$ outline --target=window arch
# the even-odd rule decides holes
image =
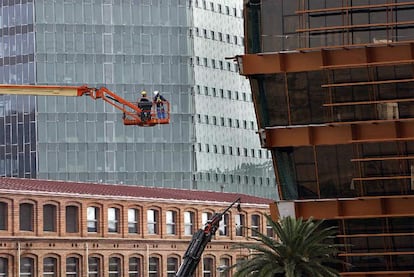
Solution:
[[[205,256],[203,259],[203,277],[210,277],[214,276],[215,270],[215,264],[214,257],[210,256]]]
[[[99,230],[100,220],[101,208],[96,205],[91,205],[87,207],[87,229],[88,233],[97,233],[101,230]]]
[[[166,233],[168,235],[176,235],[177,233],[177,223],[178,213],[176,210],[170,209],[168,210],[167,210],[165,215]]]
[[[7,230],[8,228],[8,203],[6,202],[0,201],[0,230]]]
[[[243,213],[237,213],[235,216],[235,235],[238,236],[245,236],[246,219],[246,215]]]
[[[70,256],[66,258],[66,277],[77,277],[81,276],[81,270],[80,272],[81,266],[81,259],[77,256]]]
[[[205,225],[209,219],[211,219],[214,213],[215,212],[213,212],[209,210],[202,212],[201,217],[201,221],[202,225]]]
[[[240,269],[240,264],[244,262],[244,261],[248,259],[248,257],[246,256],[237,256],[236,259],[236,270]]]
[[[219,229],[218,227],[219,235],[222,236],[228,236],[229,234],[228,228],[229,224],[229,219],[230,217],[228,213],[227,213],[223,215],[222,218],[219,223]]]
[[[147,210],[147,233],[150,234],[159,234],[160,215],[160,209],[158,208],[151,208]]]
[[[131,234],[139,234],[140,232],[140,225],[141,221],[140,219],[141,213],[141,209],[140,209],[136,207],[131,207],[129,208],[128,209],[128,233]]]
[[[250,223],[251,235],[252,237],[256,237],[258,232],[260,232],[260,226],[261,222],[260,215],[256,214],[252,214],[251,217],[251,225]]]
[[[36,263],[35,262],[35,258],[30,256],[22,256],[20,259],[20,277],[30,277],[35,276],[34,274],[36,271],[35,267]]]
[[[43,258],[43,277],[53,277],[58,276],[58,271],[59,273],[58,267],[59,263],[57,258],[52,256],[48,256]]]
[[[268,221],[270,220],[266,220],[266,235],[269,237],[274,237],[275,235],[274,230],[270,222]]]
[[[23,231],[34,231],[34,220],[35,216],[34,213],[35,209],[33,203],[26,202],[24,203],[20,203],[19,208],[19,222],[20,230]]]
[[[149,259],[148,276],[151,277],[161,277],[161,265],[160,258],[157,256],[151,256]]]
[[[133,277],[138,277],[143,276],[142,269],[142,257],[138,256],[131,256],[133,257],[129,257],[128,264],[128,276]]]
[[[107,212],[108,212],[107,218],[108,222],[108,232],[111,233],[118,233],[120,232],[121,216],[120,208],[116,207],[109,207]]]
[[[170,256],[168,257],[167,258],[167,277],[175,277],[179,267],[179,258],[175,256]]]
[[[77,205],[67,205],[65,208],[65,216],[66,232],[69,233],[78,233],[79,231],[79,206]]]
[[[226,271],[231,267],[231,257],[227,256],[222,256],[221,258],[220,256],[220,261],[218,266],[217,267],[217,271],[219,272],[219,276],[222,277],[230,277],[230,271]]]
[[[88,270],[89,274],[88,277],[97,277],[102,276],[102,258],[99,256],[89,256],[88,259]]]
[[[196,227],[195,220],[195,212],[193,211],[185,211],[183,215],[184,219],[184,235],[188,236],[189,235],[193,235],[194,232]]]
[[[116,256],[110,256],[109,258],[108,269],[109,277],[118,277],[122,276],[122,261],[120,257]]]
[[[57,230],[57,205],[53,204],[47,204],[43,205],[43,231],[50,232],[56,232]]]
[[[9,276],[9,268],[10,258],[5,256],[0,256],[0,277],[5,277]]]

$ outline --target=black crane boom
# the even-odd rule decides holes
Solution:
[[[183,262],[180,267],[175,277],[191,277],[194,273],[200,260],[206,246],[211,240],[215,233],[219,227],[219,223],[222,219],[223,215],[229,210],[237,203],[238,203],[237,207],[240,212],[240,198],[238,198],[226,208],[223,212],[214,214],[211,219],[207,221],[203,228],[198,230],[193,236],[183,258]]]

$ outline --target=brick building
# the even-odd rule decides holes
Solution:
[[[195,276],[231,276],[231,273],[221,273],[218,269],[234,264],[237,260],[244,257],[246,253],[230,249],[233,243],[246,240],[248,230],[240,227],[252,227],[266,233],[266,224],[262,213],[267,213],[271,200],[240,194],[117,185],[96,184],[8,178],[1,178],[0,183],[0,276],[128,276],[175,276],[193,233],[203,226],[204,222],[215,212],[222,211],[240,196],[242,211],[231,209],[223,218],[214,240],[207,246]]]

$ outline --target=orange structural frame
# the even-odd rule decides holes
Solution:
[[[376,272],[345,272],[340,274],[341,276],[360,277],[414,277],[414,270],[412,271],[396,271]]]
[[[321,125],[307,125],[276,127],[267,127],[261,132],[265,138],[263,147],[269,148],[280,147],[288,147],[322,145],[331,145],[367,142],[380,142],[406,140],[414,140],[414,119],[401,119],[398,120],[364,121],[359,122],[320,124]]]
[[[386,65],[406,63],[414,63],[414,42],[404,43],[375,44],[363,46],[347,46],[332,48],[327,48],[303,50],[284,52],[280,52],[249,54],[243,55],[238,57],[240,72],[243,75],[272,74],[288,72],[293,72],[314,71],[324,69],[330,69],[382,65]]]
[[[287,200],[281,202],[293,202],[296,217],[300,217],[307,219],[311,217],[317,219],[335,219],[358,218],[388,217],[409,216],[414,216],[414,205],[412,205],[414,199],[414,195],[407,195],[403,196],[389,196],[367,197],[335,199],[300,200]],[[276,219],[280,217],[280,212],[277,205],[273,204],[270,209],[272,218]]]
[[[414,216],[414,205],[412,205],[414,199],[414,195],[407,195],[403,196],[387,196],[332,199],[296,200],[287,200],[270,204],[270,212],[273,219],[278,220],[283,214],[285,206],[280,204],[290,204],[292,215],[306,219],[313,218],[313,219],[336,220],[375,218],[406,217],[410,217]],[[403,277],[414,276],[414,270],[406,271],[387,271],[365,272],[341,272],[341,276],[366,277],[384,277],[388,276]],[[384,252],[379,251],[378,253],[366,252],[355,253],[347,252],[339,254],[341,256],[362,256],[405,255],[414,254],[409,252],[395,252],[384,250]],[[343,234],[338,235],[338,237],[344,237],[355,236],[364,238],[375,236],[383,237],[388,236],[411,236],[411,233],[367,233],[363,234],[353,234],[349,235]]]

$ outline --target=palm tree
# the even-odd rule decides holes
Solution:
[[[254,236],[248,237],[256,242],[238,244],[236,248],[249,250],[251,254],[248,258],[234,266],[237,270],[233,277],[318,277],[339,276],[339,274],[331,265],[343,262],[337,258],[338,250],[343,245],[335,244],[329,244],[328,241],[332,241],[336,233],[336,227],[330,227],[327,228],[322,226],[323,221],[305,220],[301,218],[297,219],[290,217],[285,217],[279,222],[273,221],[269,215],[265,215],[277,238],[277,239],[269,237],[259,232],[252,230]]]

